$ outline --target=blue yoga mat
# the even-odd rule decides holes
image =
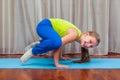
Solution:
[[[54,62],[53,58],[32,58],[28,60],[25,64],[21,64],[20,59],[18,58],[0,58],[0,69],[59,69],[54,66]],[[70,66],[69,70],[70,69],[120,69],[120,58],[91,58],[91,61],[86,63],[78,64],[80,63],[72,63],[73,60],[79,60],[78,58],[74,58],[71,60],[62,60],[58,61],[62,64],[64,64]]]

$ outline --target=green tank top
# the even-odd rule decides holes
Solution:
[[[68,29],[72,28],[76,29],[76,30],[78,33],[78,37],[80,37],[82,33],[81,32],[76,26],[71,23],[67,21],[62,19],[54,18],[53,19],[51,18],[49,19],[52,24],[53,29],[61,36],[59,37],[64,37],[66,34]]]

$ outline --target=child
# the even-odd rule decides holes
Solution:
[[[89,31],[82,34],[80,30],[74,25],[67,21],[61,19],[55,18],[45,18],[47,19],[43,19],[37,26],[36,30],[38,35],[42,38],[39,43],[37,42],[35,46],[26,51],[24,55],[20,58],[22,63],[24,63],[30,58],[34,55],[39,55],[46,52],[53,50],[54,54],[53,56],[54,58],[54,62],[56,67],[62,68],[66,68],[70,67],[62,64],[59,64],[59,55],[61,51],[61,50],[65,44],[75,41],[79,42],[82,48],[83,49],[84,49],[83,51],[88,50],[86,49],[94,47],[98,45],[100,41],[99,36],[96,32]],[[75,61],[73,62],[80,62],[78,63],[84,62],[88,62],[89,60],[89,58],[88,51],[86,51],[87,55],[83,55],[81,60]]]

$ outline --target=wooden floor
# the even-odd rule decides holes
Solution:
[[[107,69],[109,70],[105,69],[80,69],[78,70],[79,69],[74,70],[76,69],[72,70],[53,70],[47,69],[49,70],[39,69],[0,69],[0,80],[120,80],[120,70],[118,69]],[[110,58],[114,57],[115,58],[120,58],[120,55],[110,54],[106,56],[92,56],[90,57],[95,57]],[[9,57],[20,57],[20,55],[0,55],[0,58]],[[41,56],[44,57],[46,56]],[[72,56],[73,58],[73,55]]]

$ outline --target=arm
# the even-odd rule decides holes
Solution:
[[[81,60],[76,60],[72,62],[76,63],[83,63],[91,61],[90,60],[89,52],[88,49],[82,47],[81,50]]]
[[[54,62],[56,67],[61,68],[68,68],[70,67],[65,65],[59,64],[59,60],[60,48],[54,51]]]
[[[76,40],[77,36],[77,34],[76,30],[72,29],[69,29],[67,35],[62,38],[62,44],[61,48],[58,49],[54,51],[54,62],[56,67],[68,68],[68,66],[60,64],[59,63],[59,57],[61,50],[61,49],[64,45],[73,41]]]
[[[63,55],[62,51],[64,47],[61,48],[60,57],[59,56],[60,60],[70,60],[72,58],[68,56],[63,56]]]

